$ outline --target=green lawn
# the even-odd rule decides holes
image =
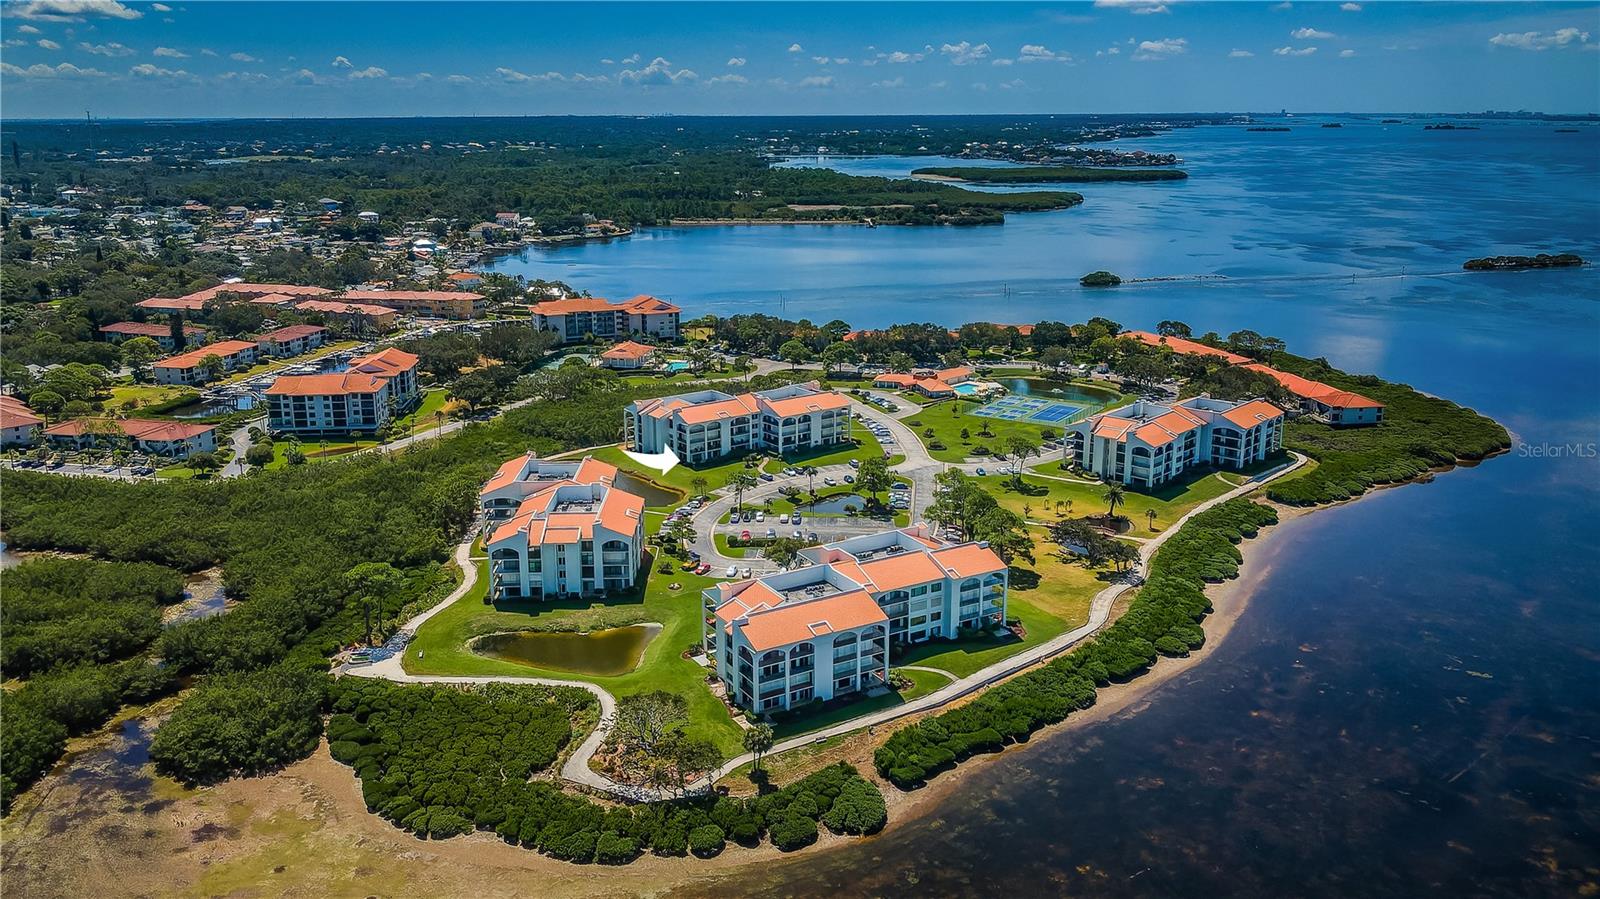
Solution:
[[[713,541],[719,552],[726,556],[736,558],[745,558],[748,551],[746,547],[733,547],[728,544],[728,535],[722,532],[718,532],[713,535]]]
[[[196,388],[177,385],[145,384],[120,384],[110,387],[110,398],[104,403],[109,411],[122,411],[125,403],[132,401],[137,403],[138,408],[159,404],[188,394],[198,399],[199,394]],[[137,415],[137,407],[133,412]]]
[[[620,446],[609,446],[572,455],[576,457],[587,455],[614,465],[635,476],[686,496],[693,491],[693,481],[698,477],[704,477],[709,489],[714,490],[724,486],[732,474],[746,470],[744,460],[694,468],[684,465],[678,465],[665,474],[641,465],[625,455]],[[750,473],[755,474],[758,469],[750,468]]]
[[[926,406],[901,421],[917,434],[929,448],[930,454],[938,461],[959,462],[977,454],[978,448],[983,447],[1004,453],[1007,439],[1016,434],[1026,435],[1036,441],[1042,441],[1044,432],[1051,432],[1058,437],[1063,433],[1061,425],[1044,425],[1033,422],[1006,421],[971,414],[982,403],[961,399],[954,399]],[[1115,406],[1124,399],[1119,395],[1108,394],[1106,406]],[[943,445],[943,449],[932,448],[935,441]],[[925,433],[930,428],[934,431],[931,440]],[[962,430],[969,432],[966,438],[961,437]],[[987,427],[988,437],[980,434]],[[1088,413],[1099,411],[1091,408]]]
[[[308,464],[335,460],[378,445],[375,439],[354,441],[342,440],[324,442],[306,441],[300,444],[301,451],[305,454]],[[268,470],[282,469],[288,465],[287,454],[291,442],[286,439],[274,441],[274,459],[264,467]]]
[[[951,680],[934,673],[914,670],[901,670],[900,673],[912,681],[912,687],[904,692],[893,690],[878,696],[851,700],[842,700],[837,704],[827,704],[813,711],[802,711],[791,717],[781,717],[773,723],[775,738],[779,741],[822,729],[863,715],[898,706],[945,686]]]
[[[987,636],[969,639],[933,641],[910,647],[892,662],[897,665],[917,665],[938,668],[958,677],[965,677],[989,665],[1014,655],[1023,650],[1053,638],[1069,629],[1068,622],[1047,612],[1023,598],[1023,592],[1013,590],[1008,599],[1006,616],[1020,619],[1027,635],[1023,640],[1016,639],[1008,631],[1003,638]]]
[[[594,682],[618,696],[660,689],[684,696],[689,708],[688,733],[714,741],[728,757],[742,752],[740,730],[704,681],[709,670],[680,656],[687,647],[701,641],[700,590],[715,581],[675,570],[668,575],[650,571],[643,593],[592,602],[585,600],[565,602],[484,604],[488,584],[487,561],[481,561],[476,587],[423,625],[404,655],[404,667],[409,673],[424,674],[537,676]],[[467,648],[468,640],[481,634],[549,625],[554,619],[589,613],[598,605],[612,621],[659,622],[665,629],[648,644],[638,668],[624,676],[600,677],[530,667],[476,655]],[[676,592],[668,588],[673,582],[681,586]]]
[[[400,436],[407,436],[419,432],[424,432],[438,427],[440,423],[435,417],[435,413],[444,411],[449,402],[447,388],[433,388],[425,392],[422,401],[417,408],[396,422]]]
[[[772,458],[764,464],[764,471],[777,474],[787,467],[805,465],[820,467],[830,465],[846,464],[853,459],[864,460],[882,456],[883,450],[875,435],[864,425],[859,422],[853,422],[851,432],[860,445],[829,448],[806,453],[791,454],[780,458]],[[904,455],[896,454],[887,459],[891,465],[904,461]]]
[[[1106,484],[1071,482],[1026,475],[1022,476],[1023,491],[1018,493],[1010,476],[990,475],[977,479],[1004,507],[1037,521],[1051,521],[1060,514],[1077,517],[1106,513],[1108,503],[1102,498]],[[1141,492],[1129,487],[1124,487],[1124,502],[1116,511],[1132,520],[1133,527],[1128,536],[1148,537],[1171,525],[1197,505],[1230,491],[1235,485],[1215,473],[1201,473],[1194,477],[1164,486],[1152,492]],[[1156,511],[1155,530],[1151,530],[1146,512]]]

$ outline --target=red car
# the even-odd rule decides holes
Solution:
[[[751,540],[751,532],[748,530],[742,530],[740,535],[740,539],[746,541]]]

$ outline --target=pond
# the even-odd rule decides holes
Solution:
[[[533,632],[528,631],[488,635],[477,639],[472,646],[473,651],[494,659],[537,668],[598,676],[614,676],[628,673],[637,667],[645,647],[661,630],[660,624],[643,624],[584,633]]]
[[[1088,407],[1097,407],[1115,399],[1117,394],[1110,390],[1067,382],[1033,378],[1012,377],[995,379],[1014,395],[1043,397],[1063,400],[1076,405]]]
[[[859,494],[847,492],[824,496],[814,502],[801,506],[802,511],[817,514],[845,514],[847,505],[859,511],[867,506],[867,500]]]
[[[614,486],[622,490],[643,497],[646,507],[670,507],[676,505],[683,500],[683,494],[620,470],[614,480]]]

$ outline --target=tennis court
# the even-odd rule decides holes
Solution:
[[[971,414],[1009,421],[1026,421],[1044,424],[1066,424],[1084,408],[1049,399],[1012,395],[999,398],[975,410]]]

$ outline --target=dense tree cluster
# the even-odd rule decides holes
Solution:
[[[996,751],[1093,704],[1097,687],[1135,675],[1153,663],[1159,655],[1181,656],[1202,644],[1204,635],[1198,623],[1211,607],[1204,591],[1205,584],[1235,576],[1242,558],[1235,544],[1278,519],[1273,508],[1238,497],[1196,515],[1155,554],[1147,580],[1123,615],[1093,641],[1039,668],[998,686],[969,703],[900,730],[875,752],[877,771],[902,788],[910,788],[975,753]]]
[[[0,670],[6,678],[25,678],[60,667],[86,663],[105,663],[129,657],[147,647],[160,634],[161,606],[178,601],[183,595],[183,580],[176,571],[148,563],[112,563],[70,558],[44,558],[28,561],[5,573],[5,601],[0,606],[0,621],[6,638],[0,644]]]
[[[779,849],[796,849],[816,840],[819,820],[840,834],[870,833],[882,828],[887,816],[881,794],[848,765],[838,764],[759,798],[699,797],[639,806],[604,806],[530,777],[550,767],[571,737],[570,717],[593,704],[588,692],[576,689],[498,685],[468,689],[443,686],[399,686],[384,681],[347,678],[336,683],[328,732],[335,758],[355,767],[369,809],[422,836],[443,838],[480,829],[493,831],[506,841],[579,863],[625,864],[645,852],[668,855],[717,855],[728,839],[752,847],[767,833]]]
[[[237,774],[260,774],[306,757],[316,748],[322,733],[322,710],[328,678],[324,673],[281,666],[222,675],[204,681],[157,731],[151,747],[151,757],[159,771],[190,785],[215,782]]]

